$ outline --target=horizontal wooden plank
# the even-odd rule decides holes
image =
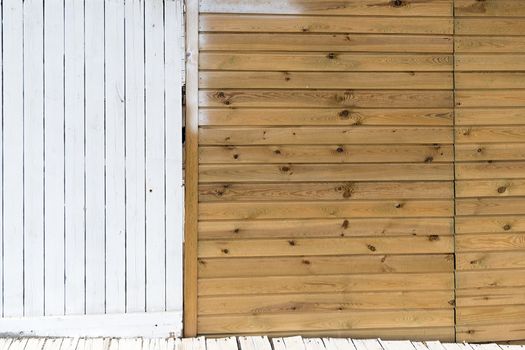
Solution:
[[[199,75],[199,87],[215,89],[243,88],[272,89],[394,89],[398,90],[407,89],[419,89],[423,90],[436,89],[453,89],[452,73],[448,72],[278,72],[266,71],[262,72],[240,71],[201,71]]]
[[[421,310],[379,311],[357,311],[319,313],[265,315],[249,316],[202,316],[198,318],[198,331],[209,334],[258,331],[262,332],[285,331],[322,330],[329,329],[355,329],[401,327],[442,326],[450,326],[454,318],[453,310]]]
[[[413,255],[368,255],[346,256],[319,256],[285,257],[239,258],[199,258],[198,271],[199,278],[238,277],[306,275],[373,273],[445,272],[453,271],[453,263],[454,259],[452,254],[437,254],[417,255],[415,251],[410,253]]]
[[[486,252],[462,253],[456,254],[456,266],[458,270],[473,270],[496,269],[513,269],[511,268],[525,269],[525,250],[519,251]],[[502,246],[497,240],[495,248],[498,249]],[[512,238],[507,237],[507,239],[503,238],[502,241],[512,241]],[[524,293],[521,302],[525,304],[525,293]],[[462,240],[462,236],[458,236],[457,240]],[[487,250],[492,250],[490,246]],[[463,242],[466,244],[469,242],[465,241]],[[490,241],[485,241],[486,243],[490,243]],[[476,244],[476,248],[480,245]],[[467,246],[465,250],[469,250]],[[494,238],[499,237],[499,235],[495,237]]]
[[[508,215],[525,214],[525,198],[521,197],[510,197],[506,198],[488,198],[466,199],[456,199],[456,215]]]
[[[456,322],[458,326],[471,325],[477,325],[510,324],[522,322],[525,309],[525,305],[502,305],[498,306],[467,307],[456,308]]]
[[[455,96],[457,106],[464,107],[521,107],[525,106],[525,89],[520,89],[518,90],[464,90],[456,91]]]
[[[456,306],[460,307],[467,306],[484,306],[507,305],[525,304],[525,288],[514,287],[512,288],[494,288],[472,289],[462,289],[456,290]]]
[[[453,150],[452,145],[397,145],[393,147],[389,145],[296,145],[292,146],[200,146],[199,151],[199,164],[224,163],[228,164],[269,163],[366,163],[387,162],[391,163],[402,162],[430,163],[435,162],[451,162],[453,158]]]
[[[224,33],[207,33],[199,35],[199,46],[201,50],[208,51],[304,51],[313,52],[317,51],[348,52],[393,52],[408,53],[412,52],[419,53],[453,53],[453,41],[451,36],[396,35],[356,34],[292,34],[244,33],[240,34]]]
[[[239,127],[203,128],[199,129],[199,139],[200,145],[277,145],[308,144],[313,145],[326,144],[330,145],[337,144],[451,144],[453,140],[453,130],[449,127],[410,127],[406,126],[390,127],[353,125],[346,127],[276,127],[258,128],[254,127],[248,128]]]
[[[247,184],[200,184],[199,189],[199,198],[201,202],[230,201],[267,201],[300,200],[335,200],[386,199],[451,199],[453,195],[453,183],[449,181],[444,182],[337,182],[287,183]]]
[[[414,341],[424,341],[430,339],[439,339],[443,341],[455,342],[454,327],[420,327],[416,328],[401,328],[363,329],[324,330],[312,331],[299,331],[305,337],[334,337],[341,338],[364,339],[374,339],[380,331],[382,340],[387,340],[410,339]],[[290,332],[266,332],[269,336],[276,337],[284,337],[289,336]],[[259,333],[253,332],[245,333],[256,335]]]
[[[453,252],[453,237],[433,235],[428,237],[420,236],[374,237],[309,238],[305,239],[284,239],[212,241],[200,241],[198,247],[198,256],[202,258],[231,257],[253,257],[276,256],[315,256],[359,254],[406,254],[415,253],[428,254],[449,253]],[[515,237],[509,242],[499,235],[500,240],[493,240],[503,246],[500,248],[524,246],[524,244],[516,241]],[[464,241],[469,236],[462,236]],[[483,241],[478,245],[483,246]]]
[[[491,19],[483,18],[455,18],[455,34],[458,35],[523,35],[525,32],[525,18],[489,18]]]
[[[500,143],[525,142],[525,126],[471,126],[469,127],[462,127],[456,128],[456,141],[458,144],[463,143]]]
[[[279,293],[329,293],[371,291],[405,291],[438,290],[452,290],[454,285],[453,280],[453,273],[391,274],[393,273],[381,274],[313,276],[269,277],[229,278],[199,279],[198,292],[200,296],[219,295],[255,295]]]
[[[503,161],[499,162],[469,163],[456,163],[456,178],[461,180],[468,179],[511,179],[522,178],[525,173],[525,162],[518,161],[510,162]]]
[[[404,0],[400,3],[395,3],[389,0],[320,0],[316,1],[304,0],[296,0],[292,2],[277,0],[258,1],[242,0],[200,0],[200,5],[199,9],[201,13],[228,13],[279,14],[312,14],[335,15],[404,16],[452,16],[452,0],[427,0],[423,2],[416,0]]]
[[[467,197],[502,197],[525,196],[525,179],[502,179],[500,180],[475,180],[457,181],[455,186],[456,190],[456,198]]]
[[[510,269],[508,270],[471,271],[460,271],[456,273],[456,286],[458,290],[462,289],[485,288],[489,289],[501,287],[525,287],[525,270]]]
[[[525,159],[525,143],[501,143],[499,144],[457,144],[455,147],[456,161],[476,161],[499,160],[521,160]]]
[[[232,70],[239,71],[254,70],[277,71],[391,71],[452,71],[453,67],[452,55],[448,54],[393,54],[335,53],[256,53],[222,53],[202,52],[199,56],[199,69],[204,70]],[[510,63],[505,66],[510,65],[516,67],[525,66],[525,63],[516,62],[514,56],[510,57],[504,56]],[[468,61],[466,65],[474,65]]]
[[[521,1],[511,0],[485,0],[481,1],[477,0],[454,0],[455,16],[461,17],[462,16],[472,16],[481,17],[485,16],[514,17],[525,17],[525,9],[522,5]]]
[[[498,251],[521,250],[525,249],[525,234],[515,233],[510,233],[506,234],[499,234],[495,235],[491,234],[481,234],[459,235],[456,238],[456,250],[458,253],[463,252],[490,251]]]
[[[457,333],[457,341],[478,342],[487,342],[502,341],[523,340],[524,336],[523,331],[525,328],[525,323],[503,324],[496,322],[496,325],[474,325],[458,326],[456,327]]]
[[[388,292],[321,294],[266,295],[203,297],[199,299],[199,315],[234,314],[244,314],[259,315],[277,313],[288,313],[292,314],[310,312],[339,312],[353,310],[382,310],[405,309],[448,309],[453,307],[453,291],[428,291],[418,292]]]
[[[279,14],[269,15],[217,14],[201,14],[199,21],[199,28],[201,32],[244,32],[307,33],[349,33],[402,34],[453,34],[453,18],[406,17],[401,20],[394,17],[363,17],[347,16],[283,15]]]
[[[456,36],[454,40],[455,52],[458,53],[521,53],[525,52],[525,36]]]
[[[339,201],[323,202],[237,202],[229,203],[215,202],[199,203],[199,220],[222,220],[243,219],[247,220],[262,219],[326,218],[401,217],[442,217],[453,216],[453,205],[452,200],[402,200],[396,201],[385,200],[381,201],[366,201],[344,202]],[[470,212],[466,208],[463,212]]]
[[[438,180],[453,180],[453,164],[442,163],[426,164],[428,163],[416,164],[412,163],[378,164],[373,164],[283,164],[269,165],[265,164],[255,165],[248,164],[242,165],[201,165],[199,169],[199,179],[200,183],[221,182],[298,182],[326,180],[335,181],[415,181]]]
[[[203,107],[225,107],[229,108],[242,107],[299,107],[358,107],[362,107],[423,108],[429,107],[444,108],[453,106],[453,95],[451,91],[388,90],[375,91],[371,90],[203,90],[199,94],[199,105]],[[494,99],[501,94],[503,98],[509,98],[515,95],[516,103],[525,103],[525,94],[510,93],[494,93]],[[474,97],[462,95],[466,105]]]
[[[457,72],[455,75],[455,83],[456,89],[508,89],[525,88],[525,72]],[[444,73],[435,73],[438,74],[446,74]],[[500,120],[505,119],[500,117]]]
[[[276,109],[267,108],[263,109],[199,109],[199,125],[203,126],[224,125],[260,125],[273,126],[296,125],[306,126],[319,125],[345,126],[356,125],[370,126],[375,125],[392,125],[451,126],[453,119],[453,109],[449,108],[439,109],[353,109],[341,108],[323,109],[319,108],[297,109]],[[514,116],[515,120],[522,120],[525,125],[525,108],[520,115]],[[466,114],[466,110],[460,112]]]
[[[371,236],[428,235],[447,235],[453,233],[453,223],[451,218],[366,218],[362,219],[356,218],[346,218],[342,219],[304,220],[224,221],[199,222],[199,239],[267,238],[290,238],[313,237],[348,237]],[[525,227],[525,217],[522,225]]]
[[[455,221],[456,223],[456,234],[483,233],[498,233],[521,232],[525,232],[525,216],[485,216],[483,217],[472,216],[468,217],[457,217]]]
[[[510,108],[506,109],[502,108],[473,108],[463,109],[459,108],[455,110],[456,120],[456,125],[493,125],[497,124],[502,125],[516,125],[525,124],[525,108],[517,108]],[[461,74],[460,72],[455,74]]]
[[[455,56],[455,69],[458,71],[502,71],[525,70],[525,54],[465,54],[457,53]]]

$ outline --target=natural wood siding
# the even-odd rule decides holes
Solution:
[[[199,19],[199,94],[198,177],[199,181],[198,226],[198,334],[250,333],[365,336],[454,339],[453,139],[453,0],[400,1],[380,0],[313,1],[201,0]]]
[[[525,336],[525,297],[525,239],[523,223],[525,219],[525,76],[525,33],[524,29],[525,3],[518,0],[455,0],[455,35],[456,167],[456,225],[457,341],[523,340]]]

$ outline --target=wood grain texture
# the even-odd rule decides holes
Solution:
[[[454,150],[453,35],[452,0],[357,1],[317,0],[278,1],[232,0],[200,0],[199,121],[199,222],[198,226],[199,332],[214,334],[249,333],[291,334],[374,334],[385,338],[409,334],[446,339],[453,337],[453,278]]]
[[[199,198],[201,202],[234,201],[260,201],[264,200],[273,201],[298,200],[340,200],[379,199],[431,199],[453,199],[453,185],[448,181],[396,182],[386,181],[384,182],[314,182],[247,184],[243,183],[203,184],[199,185]],[[512,183],[504,183],[514,192],[521,193],[521,184],[518,180]]]
[[[522,27],[525,7],[521,1],[508,0],[494,1],[455,0],[455,81],[456,125],[455,129],[456,219],[456,301],[457,340],[483,342],[487,341],[524,339],[525,333],[521,325],[524,321],[523,312],[525,301],[522,297],[523,254],[525,250],[523,219],[525,200],[522,183],[525,176],[522,147],[525,136],[523,130],[525,123],[524,115],[523,55],[525,44]]]
[[[403,71],[438,71],[447,72],[452,70],[453,66],[452,54],[390,54],[368,53],[304,53],[300,52],[286,53],[260,53],[256,54],[248,53],[225,53],[203,52],[200,56],[199,66],[201,70],[250,71],[254,70],[277,71],[357,71],[361,72],[374,71],[398,72]],[[489,60],[490,56],[475,59],[469,56],[463,55],[461,59],[456,58],[457,68],[463,70],[476,70]],[[525,63],[521,63],[513,56],[499,56],[493,63],[494,70],[508,70],[508,67],[523,67]]]
[[[436,162],[451,162],[453,158],[452,145],[400,145],[394,148],[387,145],[324,145],[318,146],[314,145],[280,146],[200,146],[199,151],[199,160],[201,164],[273,163],[305,163],[309,162],[330,163],[352,163],[401,162],[429,163]],[[509,159],[519,159],[520,150],[517,146],[515,154],[513,149],[507,150]],[[475,152],[482,153],[487,157],[500,150],[488,149],[484,148],[485,152]]]
[[[393,17],[352,16],[288,15],[275,14],[269,15],[260,15],[203,13],[200,17],[200,32],[245,32],[254,33],[261,32],[268,33],[272,32],[281,33],[363,33],[390,34],[453,34],[453,20],[449,17],[404,17],[401,21],[397,18]],[[507,24],[507,27],[514,27],[517,23],[512,22]]]
[[[200,299],[199,310],[202,315],[216,315],[221,314],[224,308],[228,308],[234,314],[258,315],[271,314],[316,312],[314,313],[366,310],[395,310],[400,308],[409,309],[449,309],[453,307],[453,293],[449,291],[436,291],[423,293],[417,292],[366,292],[331,294],[304,294],[248,296],[216,296],[204,297]]]
[[[386,109],[369,108],[365,109],[355,108],[314,108],[274,109],[270,108],[258,109],[251,109],[247,108],[237,109],[215,108],[211,109],[200,109],[199,114],[199,125],[204,126],[227,125],[247,126],[256,125],[264,126],[309,125],[341,126],[364,125],[393,125],[451,126],[453,119],[453,110],[449,108],[440,108],[430,109],[426,108],[408,109]],[[525,118],[525,111],[511,114],[517,122]],[[488,122],[497,117],[494,111],[488,111],[485,118]],[[466,122],[469,114],[465,113]],[[484,115],[479,112],[480,118]]]
[[[379,236],[404,235],[447,235],[453,233],[453,224],[451,218],[430,218],[367,218],[363,219],[357,218],[327,219],[244,221],[239,220],[199,222],[199,239],[203,240],[208,239],[259,238],[274,238],[325,237]],[[516,217],[511,222],[518,230],[525,225],[525,217],[521,219]],[[463,231],[468,231],[469,223],[465,221]],[[499,222],[492,225],[497,229]]]
[[[199,171],[200,183],[221,182],[247,182],[251,183],[262,182],[295,182],[314,181],[328,177],[333,181],[384,181],[389,180],[394,181],[453,180],[453,168],[451,164],[441,163],[429,164],[423,162],[419,164],[408,163],[388,164],[310,164],[240,165],[202,165]]]
[[[205,13],[253,13],[257,14],[266,13],[289,14],[301,14],[354,15],[364,15],[379,16],[383,15],[394,16],[450,16],[452,13],[452,0],[429,0],[422,2],[415,0],[407,0],[399,5],[388,0],[352,0],[348,1],[338,0],[299,0],[291,2],[287,1],[272,0],[261,2],[250,0],[200,0],[200,12]]]
[[[346,275],[302,276],[293,276],[233,278],[199,279],[199,295],[222,295],[288,293],[310,293],[333,292],[366,291],[406,291],[429,290],[451,290],[453,286],[453,273],[436,273],[431,276],[434,278],[428,278],[428,274],[386,274]]]
[[[183,330],[186,337],[196,336],[198,331],[197,322],[198,311],[197,282],[198,273],[197,264],[198,222],[198,171],[199,167],[197,154],[198,150],[199,126],[198,117],[199,109],[198,98],[199,80],[198,82],[199,46],[198,42],[199,38],[198,28],[199,24],[199,5],[197,1],[190,1],[186,6],[186,48],[187,52],[186,73],[186,122],[185,161],[185,213],[184,256],[184,326]]]
[[[232,259],[228,258],[199,258],[199,277],[204,278],[235,277],[266,276],[307,275],[341,274],[366,273],[382,273],[395,272],[399,273],[420,272],[445,272],[450,271],[453,260],[452,254],[404,255],[384,254],[372,255],[367,254],[363,255],[316,256],[284,257],[253,257]],[[518,256],[516,254],[515,263],[509,263],[508,266],[521,266],[525,264],[517,262]],[[391,305],[395,309],[395,302]]]
[[[422,53],[426,52],[443,53],[451,53],[453,42],[451,36],[428,36],[358,34],[281,34],[201,34],[199,38],[200,49],[206,51],[319,51],[366,52],[411,52]]]
[[[283,72],[262,71],[248,72],[237,71],[233,72],[225,71],[201,71],[199,77],[200,87],[212,89],[248,88],[273,89],[401,89],[419,89],[423,90],[442,89],[448,89],[452,84],[452,74],[437,72],[393,72],[387,75],[379,72]],[[523,81],[517,77],[512,76],[518,85],[523,87]],[[492,79],[497,83],[497,75]]]
[[[200,128],[199,141],[201,145],[268,145],[275,144],[279,145],[288,144],[309,144],[313,145],[328,144],[432,144],[451,144],[453,140],[452,130],[447,127],[411,127],[407,126],[391,127],[380,127],[355,125],[348,127],[308,127],[304,126],[292,127],[264,128],[238,127],[210,128]],[[509,133],[520,133],[520,128],[516,131],[512,130],[505,131]]]

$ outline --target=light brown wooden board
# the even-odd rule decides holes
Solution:
[[[525,93],[523,57],[525,50],[524,22],[525,2],[512,0],[455,0],[455,107],[456,123],[455,133],[456,221],[456,304],[457,340],[476,342],[525,339],[523,289],[525,285],[523,259],[525,251],[524,236],[525,193],[522,188],[525,177],[525,164],[522,149],[525,139]]]
[[[198,101],[198,166],[193,178],[198,211],[198,252],[192,263],[197,272],[197,332],[213,334],[252,333],[328,335],[372,335],[384,338],[402,337],[454,339],[454,306],[451,297],[456,293],[457,340],[477,341],[525,339],[523,311],[524,265],[525,237],[525,4],[520,0],[293,0],[199,0],[198,40],[198,91],[191,96]],[[456,274],[451,258],[455,252]]]

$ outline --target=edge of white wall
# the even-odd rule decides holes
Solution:
[[[180,337],[182,333],[182,311],[160,312],[90,315],[74,315],[16,318],[6,318],[0,319],[0,336],[23,336],[72,337],[143,337],[147,338],[162,337]]]

